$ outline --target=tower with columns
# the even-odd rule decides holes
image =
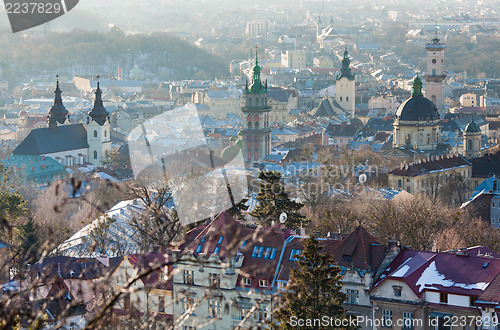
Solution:
[[[269,125],[271,108],[268,104],[267,95],[267,81],[264,85],[261,80],[261,68],[258,63],[258,55],[256,50],[256,61],[253,70],[253,77],[250,87],[247,82],[244,91],[244,105],[242,108],[244,125],[241,131],[243,141],[242,148],[245,163],[261,162],[267,154],[270,154],[271,148],[271,129]]]
[[[426,87],[425,96],[432,101],[438,110],[441,118],[444,118],[444,114],[446,113],[445,102],[445,94],[444,82],[446,77],[446,73],[444,69],[444,54],[446,46],[437,37],[437,31],[435,37],[431,42],[426,45],[427,55],[427,64]]]
[[[480,129],[476,122],[472,119],[470,123],[465,127],[463,134],[463,156],[470,159],[481,157],[481,136],[482,134]]]

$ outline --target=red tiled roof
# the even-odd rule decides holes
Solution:
[[[482,304],[480,303],[486,302],[489,304],[495,304],[500,307],[500,272],[495,278],[489,285],[485,291],[479,296],[477,300],[477,304]]]

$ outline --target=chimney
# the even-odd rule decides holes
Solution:
[[[386,252],[384,259],[381,264],[379,269],[377,271],[374,278],[377,279],[385,270],[394,259],[399,253],[401,251],[401,247],[399,241],[395,239],[388,239],[388,244]]]

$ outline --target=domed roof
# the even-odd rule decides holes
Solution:
[[[480,128],[474,120],[472,120],[465,128],[465,132],[472,133],[476,133],[481,132]]]
[[[398,120],[407,121],[415,121],[438,120],[440,119],[439,113],[435,105],[429,99],[425,98],[422,94],[422,84],[418,76],[413,83],[413,92],[412,97],[404,101],[399,107],[396,113]]]

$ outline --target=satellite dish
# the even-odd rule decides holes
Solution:
[[[281,222],[282,224],[286,222],[287,218],[287,214],[285,213],[281,213],[279,220],[280,220],[280,224]]]
[[[361,174],[359,177],[360,184],[361,183],[363,184],[367,182],[367,175],[365,174]]]

